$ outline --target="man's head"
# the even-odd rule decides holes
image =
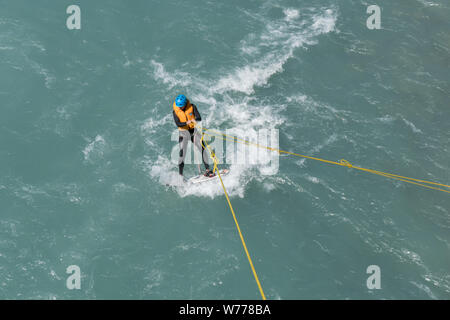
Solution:
[[[178,95],[175,100],[175,105],[180,108],[184,108],[187,104],[188,101],[185,95]]]

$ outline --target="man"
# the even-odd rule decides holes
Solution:
[[[201,139],[201,135],[195,127],[197,121],[201,121],[201,117],[195,105],[191,104],[184,94],[177,96],[173,105],[173,115],[175,123],[179,130],[179,143],[180,151],[178,164],[179,166],[179,173],[182,177],[184,166],[184,160],[187,150],[187,146],[190,139],[202,154],[202,160],[206,170],[204,175],[210,177],[214,176],[214,173],[209,169],[207,153]]]

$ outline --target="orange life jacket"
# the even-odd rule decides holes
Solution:
[[[173,110],[178,118],[179,118],[180,122],[186,122],[189,120],[195,120],[194,110],[192,105],[189,101],[187,105],[184,109],[176,106],[175,101],[173,104]],[[181,130],[187,130],[195,128],[195,124],[196,123],[192,122],[187,125],[182,127],[178,127],[180,131]]]

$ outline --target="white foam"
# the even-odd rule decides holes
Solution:
[[[332,120],[335,118],[337,118],[344,122],[347,122],[347,117],[352,113],[345,110],[338,110],[328,104],[316,101],[310,97],[302,94],[298,94],[293,96],[287,97],[286,100],[290,106],[291,105],[301,108],[302,111],[311,112],[320,117],[324,119]]]
[[[87,161],[92,160],[93,156],[98,157],[103,155],[104,149],[106,143],[104,139],[101,135],[97,135],[94,140],[89,143],[88,144],[82,151],[84,155],[84,159]]]
[[[169,90],[176,86],[187,87],[190,83],[189,73],[181,72],[168,73],[165,69],[163,64],[152,60],[150,62],[153,69],[154,78],[157,80],[160,80],[165,84],[169,85]]]
[[[304,103],[307,101],[308,97],[305,95],[300,94],[302,95],[297,95],[289,97],[287,97],[287,101],[289,102]]]
[[[416,0],[425,6],[428,7],[436,6],[440,6],[440,4],[434,2],[422,0]]]
[[[264,183],[263,186],[266,192],[270,193],[272,191],[276,189],[276,186],[272,183]]]
[[[320,152],[323,148],[332,144],[338,140],[338,138],[337,134],[334,133],[330,136],[321,144],[314,146],[311,151],[314,154],[316,154]]]
[[[38,63],[32,60],[27,57],[29,63],[32,69],[38,74],[44,77],[45,83],[46,88],[50,89],[51,88],[51,84],[56,80],[55,76],[50,73],[47,69]]]
[[[191,196],[193,195],[213,198],[218,195],[223,195],[223,190],[221,185],[216,179],[205,183],[195,184],[185,184],[176,188],[176,190],[181,197]],[[235,196],[244,197],[245,185],[244,181],[246,179],[242,173],[242,167],[238,166],[231,166],[231,170],[229,174],[223,177],[222,178],[225,186],[229,195]]]
[[[260,86],[265,85],[270,77],[274,74],[279,72],[283,70],[282,66],[285,62],[281,61],[280,62],[271,64],[269,63],[262,63],[265,67],[259,67],[255,65],[248,65],[241,68],[223,78],[219,79],[219,80],[214,90],[222,93],[226,91],[237,91],[242,92],[248,94],[253,94],[255,86]]]
[[[154,133],[157,129],[159,127],[169,122],[173,119],[172,114],[168,113],[163,118],[159,119],[156,118],[152,116],[152,117],[146,119],[145,121],[141,126],[141,130],[145,132],[147,132]]]
[[[299,12],[294,9],[285,9],[286,20],[278,21],[272,21],[268,23],[266,28],[259,37],[252,34],[246,40],[242,41],[241,51],[248,55],[253,53],[256,59],[255,62],[242,66],[228,73],[217,81],[217,85],[212,90],[221,93],[228,91],[235,91],[244,93],[249,95],[253,93],[256,86],[262,86],[267,84],[269,79],[275,74],[283,71],[283,65],[294,55],[294,50],[306,44],[314,44],[313,38],[317,37],[318,35],[335,31],[336,15],[333,10],[329,9],[320,14],[313,15],[310,27],[305,27],[306,21],[298,21]],[[269,48],[269,52],[259,57],[259,51]]]
[[[285,19],[289,21],[295,19],[297,19],[299,16],[299,11],[297,9],[287,8],[289,9],[284,9],[283,12],[285,15]]]
[[[316,30],[321,33],[328,33],[334,31],[335,31],[335,26],[336,18],[334,14],[333,10],[329,9],[327,10],[326,10],[324,15],[316,16],[317,17],[315,21],[312,26],[313,29]]]
[[[414,133],[421,133],[423,132],[419,129],[411,122],[402,117],[402,120],[411,128]]]
[[[378,118],[376,119],[384,123],[391,123],[396,120],[395,119],[395,118],[390,115],[386,115],[380,118]]]
[[[308,174],[307,179],[308,180],[313,183],[315,184],[319,184],[320,183],[320,179],[316,178],[318,177],[309,176]]]

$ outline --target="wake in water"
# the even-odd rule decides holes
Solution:
[[[234,136],[254,141],[260,129],[274,130],[286,121],[279,113],[283,108],[282,104],[275,106],[259,100],[255,93],[255,87],[270,86],[269,81],[272,76],[283,71],[283,66],[294,54],[296,49],[316,44],[318,36],[335,31],[337,12],[331,8],[317,12],[311,9],[304,14],[295,9],[285,8],[283,18],[273,21],[267,20],[262,14],[251,17],[268,21],[263,31],[258,34],[248,34],[241,42],[238,55],[242,58],[234,68],[222,71],[223,76],[216,78],[204,78],[189,74],[183,70],[167,71],[163,63],[155,60],[151,60],[151,75],[157,81],[166,86],[166,90],[173,92],[177,89],[186,93],[193,102],[199,105],[204,127],[220,130]],[[150,137],[156,132],[163,131],[162,126],[172,125],[171,114],[158,121],[149,118],[142,128],[148,146],[157,151],[158,155],[156,159],[146,158],[144,165],[152,178],[164,185],[172,185],[181,197],[192,195],[212,197],[222,193],[222,187],[215,181],[188,187],[179,181],[176,165],[164,151],[157,147]],[[224,179],[225,186],[231,195],[244,196],[246,185],[251,181],[262,176],[265,171],[270,171],[270,162],[260,164],[255,157],[264,158],[274,156],[268,152],[264,154],[256,152],[254,147],[249,147],[238,152],[248,152],[248,163],[230,164],[231,173]]]

